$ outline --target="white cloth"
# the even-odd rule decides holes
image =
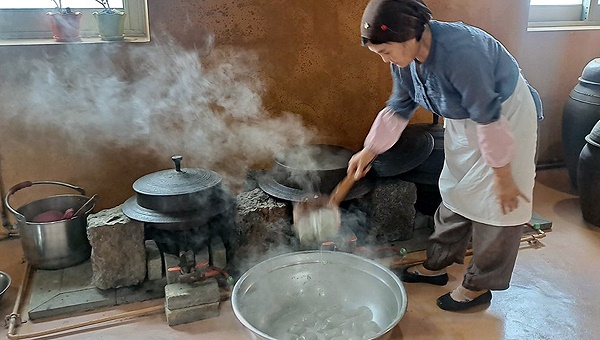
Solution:
[[[523,194],[529,199],[530,204],[520,198],[518,208],[508,214],[503,215],[493,188],[494,182],[494,177],[493,169],[485,163],[478,144],[477,123],[469,119],[444,119],[445,131],[444,137],[445,151],[445,162],[440,177],[439,186],[444,205],[452,211],[474,221],[495,226],[514,226],[526,223],[532,218],[532,198],[535,176],[535,158],[537,134],[537,113],[533,98],[523,77],[520,76],[514,92],[502,105],[502,114],[508,121],[515,139],[515,143],[518,147],[511,162],[512,172],[515,182]]]

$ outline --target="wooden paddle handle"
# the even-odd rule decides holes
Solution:
[[[356,182],[356,180],[352,174],[348,174],[344,179],[341,180],[333,190],[330,196],[330,204],[337,206],[342,202],[352,187]]]

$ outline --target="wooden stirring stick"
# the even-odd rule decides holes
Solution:
[[[341,180],[338,184],[333,190],[330,196],[329,204],[331,205],[338,206],[342,202],[349,192],[350,190],[357,181],[353,174],[348,173],[345,178]],[[364,169],[368,169],[374,161],[376,157],[372,158]]]
[[[333,190],[330,196],[329,204],[338,207],[344,199],[353,186],[356,182],[355,177],[351,174],[347,174],[345,178],[341,180]]]

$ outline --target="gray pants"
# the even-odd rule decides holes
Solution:
[[[435,224],[435,230],[430,237],[426,251],[427,259],[422,265],[428,270],[440,270],[454,263],[462,264],[470,241],[472,241],[473,254],[463,279],[462,286],[470,290],[503,290],[508,288],[518,251],[523,230],[522,226],[513,226],[505,227],[488,225],[472,221],[451,211],[441,203],[434,216]]]

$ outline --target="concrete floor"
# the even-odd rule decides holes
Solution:
[[[553,229],[540,242],[539,247],[532,247],[524,242],[520,251],[510,289],[500,292],[494,292],[492,303],[489,307],[461,313],[453,313],[440,310],[435,304],[436,298],[459,285],[465,266],[453,265],[449,271],[451,281],[444,287],[431,286],[422,284],[405,284],[409,303],[407,312],[393,332],[393,339],[600,339],[600,324],[597,316],[600,312],[598,261],[600,257],[600,228],[585,223],[582,219],[577,196],[570,194],[566,170],[543,170],[538,173],[534,197],[535,212],[553,222]],[[221,305],[220,317],[173,327],[167,326],[164,313],[156,314],[61,334],[60,338],[77,339],[247,339],[245,331],[233,315],[229,301]],[[10,315],[26,267],[22,260],[22,253],[17,239],[0,241],[0,270],[7,272],[13,277],[13,284],[0,302],[0,316]],[[150,306],[162,306],[162,299],[148,302],[116,307],[79,316],[36,323],[24,323],[18,330],[18,335],[50,329]],[[1,329],[0,336],[5,337],[7,330]],[[59,338],[55,336],[44,339]]]

